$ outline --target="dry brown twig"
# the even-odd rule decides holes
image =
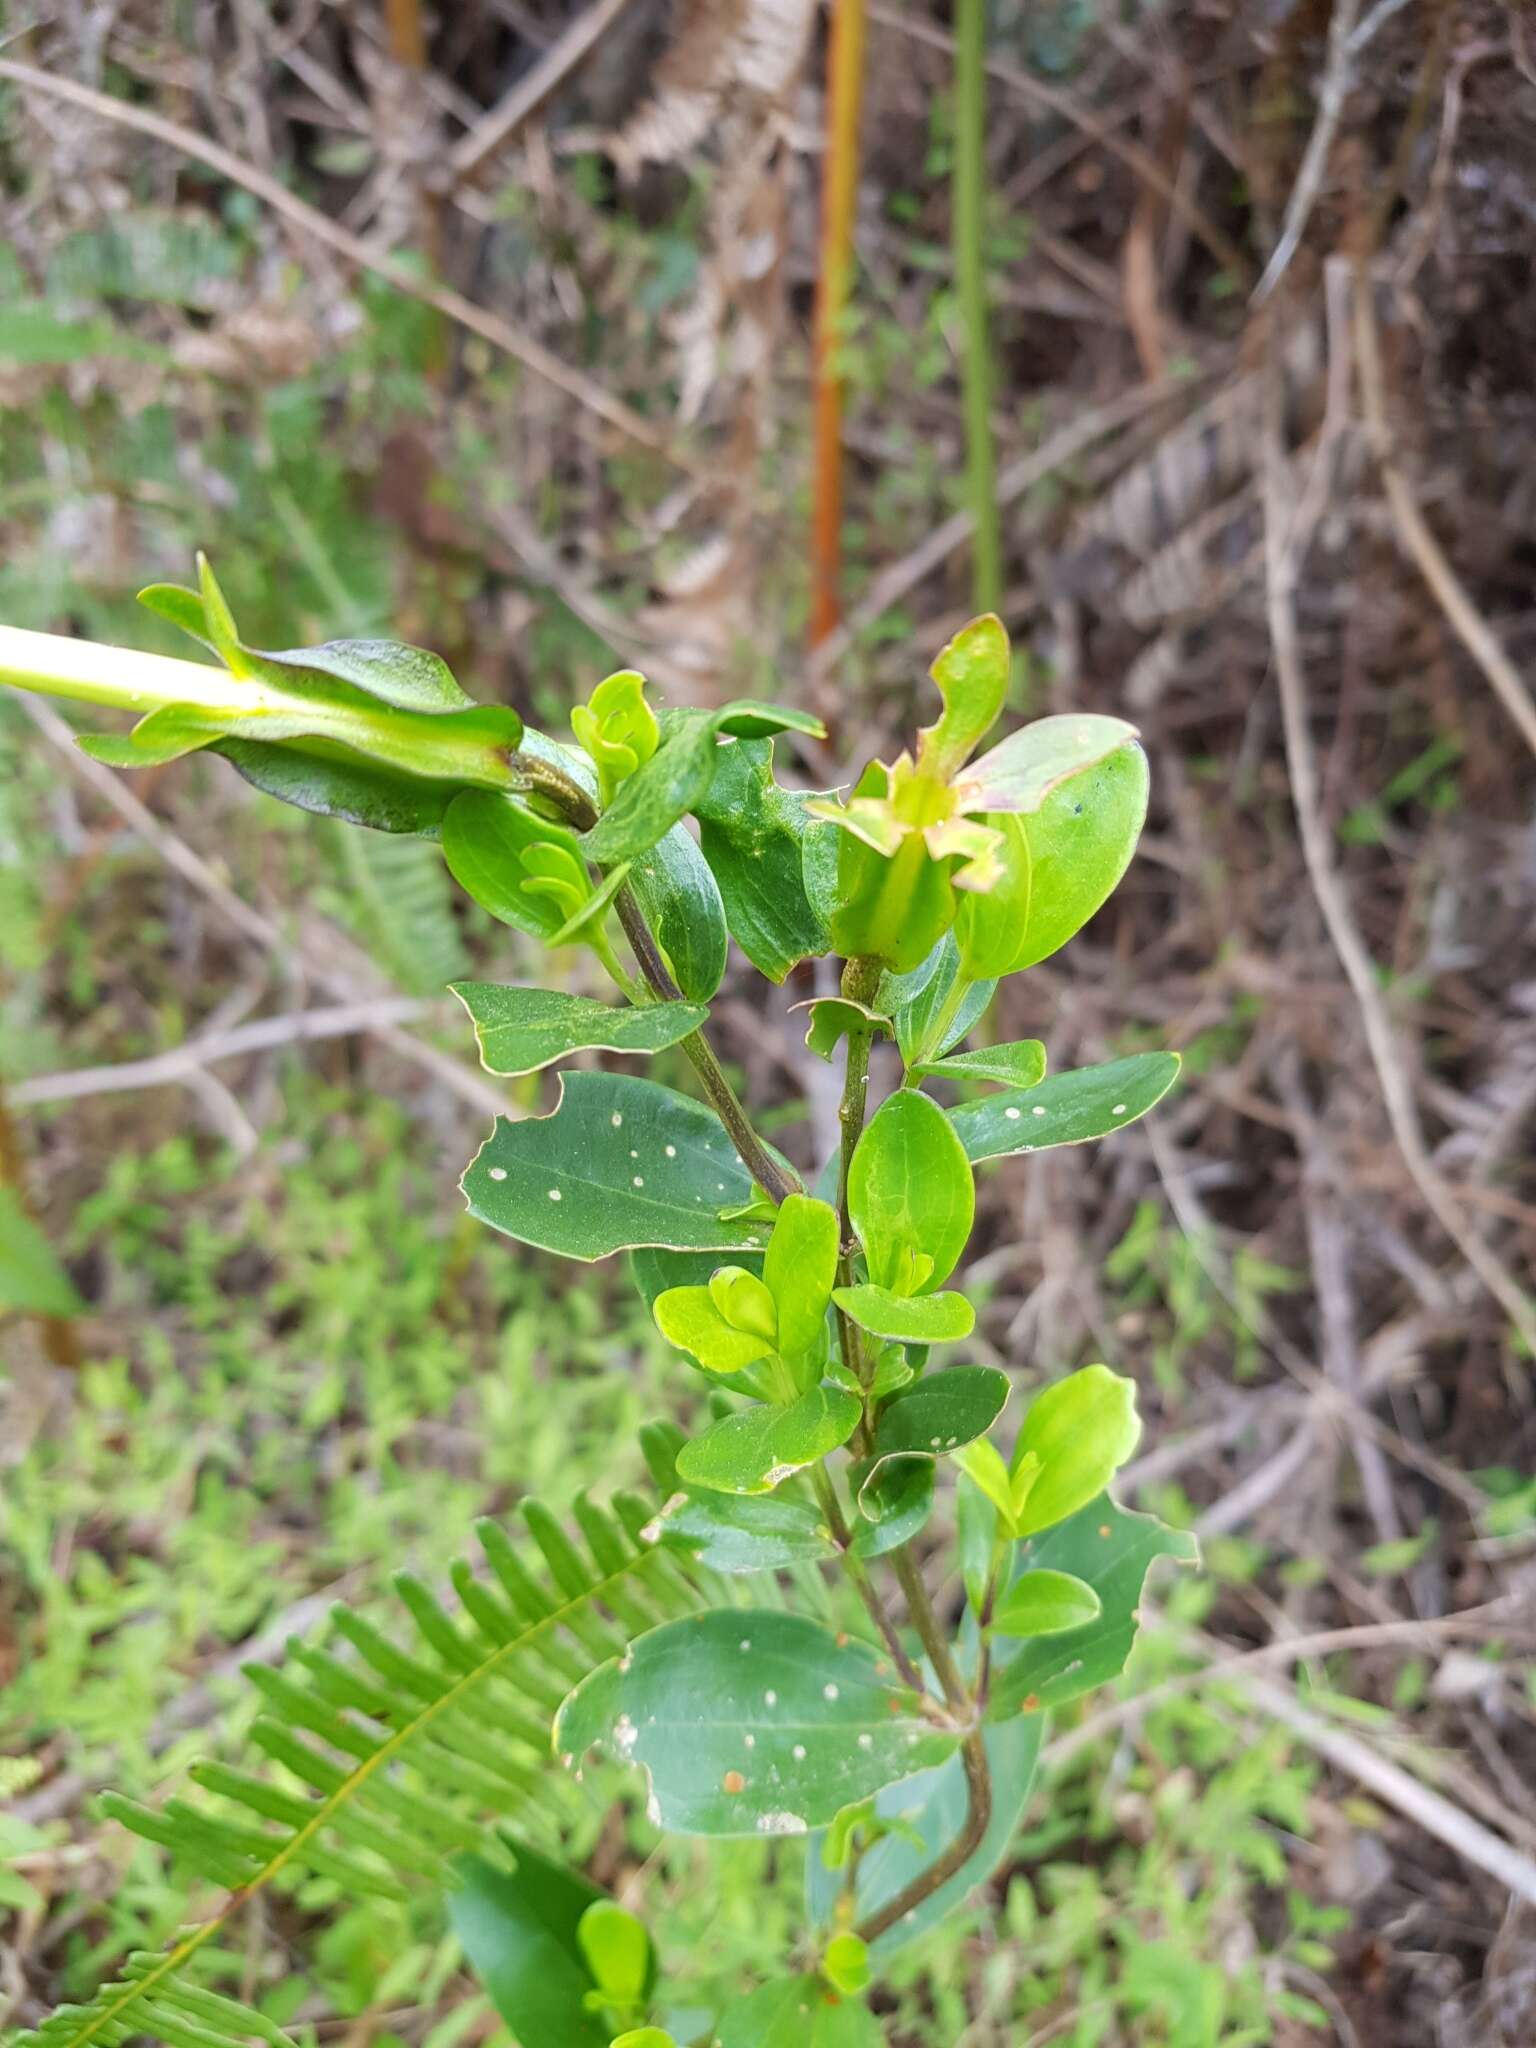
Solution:
[[[1304,861],[1326,927],[1354,995],[1396,1143],[1426,1206],[1515,1326],[1528,1349],[1536,1355],[1536,1308],[1499,1258],[1469,1224],[1430,1159],[1411,1082],[1376,977],[1375,966],[1361,938],[1333,862],[1329,836],[1320,810],[1317,763],[1310,728],[1296,611],[1296,581],[1313,529],[1296,527],[1291,475],[1284,447],[1278,382],[1271,378],[1271,404],[1262,437],[1267,609],[1279,691],[1288,770]]]
[[[632,441],[649,448],[686,472],[693,463],[672,446],[668,435],[539,342],[451,288],[426,280],[397,258],[375,250],[269,176],[193,130],[143,108],[11,59],[0,58],[0,76],[23,89],[66,101],[100,117],[149,136],[201,162],[261,200],[290,223],[348,261],[373,272],[396,289],[429,306],[506,353]]]
[[[1454,571],[1420,509],[1399,463],[1387,413],[1380,340],[1369,275],[1362,267],[1355,274],[1354,325],[1364,419],[1398,536],[1460,641],[1476,661],[1532,753],[1536,755],[1536,702]]]
[[[491,157],[503,148],[593,51],[601,38],[630,4],[632,0],[595,0],[595,4],[576,17],[539,59],[484,116],[457,141],[449,152],[443,183],[450,191],[474,176]]]

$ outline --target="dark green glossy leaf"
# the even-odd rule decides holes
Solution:
[[[689,1617],[646,1633],[578,1686],[558,1712],[554,1734],[556,1752],[575,1761],[596,1745],[650,1777],[649,1815],[655,1824],[693,1835],[797,1835],[831,1820],[840,1808],[950,1755],[959,1737],[925,1719],[914,1696],[892,1681],[885,1659],[863,1642],[840,1638],[818,1623],[784,1612],[729,1609]]]
[[[989,1366],[959,1366],[923,1377],[891,1397],[882,1408],[876,1429],[874,1450],[877,1458],[914,1455],[937,1458],[986,1434],[1003,1410],[1011,1390],[1006,1374]]]
[[[901,1297],[871,1283],[834,1290],[833,1300],[859,1327],[876,1336],[904,1342],[927,1344],[963,1339],[971,1333],[976,1318],[967,1299],[958,1293],[941,1293],[918,1297]]]
[[[991,1626],[996,1635],[1023,1638],[1058,1634],[1088,1625],[1099,1618],[1102,1604],[1096,1591],[1082,1580],[1061,1571],[1036,1568],[1022,1572],[1006,1589],[995,1610]]]
[[[681,823],[662,836],[656,845],[636,861],[628,876],[629,887],[685,999],[705,1003],[717,992],[724,975],[728,949],[726,918],[720,891],[700,849]]]
[[[934,1457],[899,1457],[862,1461],[850,1470],[850,1480],[857,1498],[859,1518],[853,1530],[852,1551],[865,1560],[885,1554],[918,1534],[931,1515],[934,1503],[936,1462]]]
[[[875,1798],[876,1813],[886,1820],[903,1822],[919,1834],[921,1847],[899,1833],[882,1836],[859,1861],[855,1913],[860,1920],[892,1899],[945,1849],[963,1827],[968,1808],[968,1791],[962,1760],[957,1756],[919,1776],[884,1789]],[[970,1859],[911,1914],[873,1944],[874,1956],[882,1959],[940,1923],[998,1868],[1008,1854],[1025,1812],[1044,1733],[1044,1717],[1034,1716],[989,1729],[985,1735],[993,1792],[993,1811],[984,1839]],[[827,1869],[814,1844],[806,1862],[808,1915],[816,1925],[829,1923],[842,1888],[842,1873]]]
[[[720,1221],[718,1209],[748,1201],[752,1185],[717,1117],[701,1104],[649,1081],[619,1074],[571,1073],[562,1076],[561,1099],[552,1115],[515,1122],[500,1118],[461,1183],[472,1214],[508,1235],[563,1255],[591,1261],[638,1245],[682,1250],[761,1250],[768,1232],[759,1224]]]
[[[934,1291],[951,1272],[966,1245],[974,1214],[974,1187],[970,1167],[945,1113],[929,1097],[905,1088],[888,1097],[859,1138],[849,1175],[849,1212],[868,1259],[872,1281],[900,1293]],[[925,1275],[912,1286],[914,1258],[932,1262]]]
[[[534,814],[523,802],[494,792],[475,789],[457,795],[444,814],[442,829],[443,856],[459,885],[498,920],[547,943],[553,940],[577,906],[577,890],[590,899],[591,887],[576,838],[562,827]],[[549,858],[544,849],[557,849],[561,874],[569,879],[569,893],[553,895],[540,885]]]
[[[692,1554],[701,1564],[730,1575],[780,1569],[803,1560],[825,1560],[836,1556],[836,1547],[818,1506],[777,1496],[751,1496],[706,1492],[675,1496],[643,1532],[646,1538]]]
[[[882,2048],[882,2029],[861,2001],[840,1994],[816,1976],[804,1976],[765,1986],[730,2007],[720,2020],[712,2048]]]
[[[778,788],[773,778],[773,742],[741,741],[718,751],[712,781],[696,807],[700,828],[700,847],[719,885],[731,936],[754,966],[773,982],[781,982],[800,959],[825,953],[830,942],[826,925],[811,903],[805,886],[803,856],[807,834],[830,831],[805,815],[804,798]]]
[[[713,775],[718,742],[711,722],[702,714],[698,719],[672,725],[657,752],[620,787],[614,801],[582,841],[583,853],[592,861],[606,866],[633,859],[649,851],[704,796]]]
[[[451,783],[422,781],[386,768],[346,749],[319,741],[297,741],[286,744],[226,737],[210,749],[225,758],[246,781],[261,791],[305,811],[384,832],[438,838],[448,805],[459,792]]]
[[[915,1076],[929,1076],[957,1081],[988,1081],[1019,1089],[1034,1088],[1043,1079],[1046,1069],[1046,1049],[1040,1041],[1027,1040],[952,1054],[946,1058],[916,1064],[909,1071]]]
[[[1160,1556],[1194,1564],[1199,1549],[1192,1535],[1169,1528],[1152,1516],[1126,1512],[1105,1494],[1070,1519],[1018,1544],[1014,1563],[1019,1572],[1041,1569],[1065,1572],[1090,1584],[1103,1606],[1099,1618],[1079,1629],[1023,1643],[1015,1654],[996,1663],[988,1717],[999,1721],[1018,1713],[1032,1714],[1064,1704],[1116,1676],[1124,1667],[1136,1637],[1139,1603],[1148,1569]]]
[[[447,1894],[449,1922],[499,2013],[518,2040],[528,2043],[555,2042],[574,2048],[608,2048],[612,2030],[585,2006],[585,1995],[596,1987],[579,1949],[578,1931],[583,1914],[603,1895],[580,1877],[520,1846],[515,1870],[507,1874],[474,1857],[458,1865],[459,1886]]]
[[[1099,1139],[1132,1123],[1155,1106],[1177,1080],[1181,1062],[1174,1052],[1137,1054],[1098,1066],[1054,1074],[1033,1088],[995,1095],[952,1108],[947,1114],[971,1162]]]
[[[847,1441],[860,1420],[861,1403],[855,1395],[839,1387],[820,1385],[784,1406],[760,1405],[720,1419],[679,1453],[677,1464],[678,1477],[689,1486],[715,1489],[728,1494],[758,1495],[768,1493],[795,1472],[815,1462]]]
[[[563,992],[488,983],[462,981],[449,985],[470,1015],[485,1068],[496,1075],[520,1075],[536,1071],[577,1050],[590,1049],[649,1055],[673,1045],[706,1022],[708,1013],[703,1005],[669,1003],[623,1008]]]

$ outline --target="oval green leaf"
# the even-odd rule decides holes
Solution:
[[[1076,1371],[1041,1391],[1029,1405],[1015,1447],[1011,1469],[1018,1474],[1023,1461],[1033,1455],[1040,1466],[1014,1522],[1021,1537],[1047,1528],[1073,1514],[1103,1491],[1115,1473],[1133,1454],[1141,1435],[1134,1382],[1099,1363]]]
[[[759,1405],[718,1420],[677,1455],[677,1476],[689,1486],[709,1488],[729,1494],[756,1495],[770,1493],[780,1482],[844,1444],[857,1426],[862,1410],[858,1397],[842,1388],[820,1385],[784,1406]]]
[[[957,1366],[919,1379],[890,1398],[883,1407],[876,1427],[874,1450],[877,1458],[917,1455],[932,1457],[945,1455],[985,1435],[1002,1412],[1011,1390],[1007,1376],[995,1367]]]
[[[871,1284],[835,1289],[832,1299],[865,1332],[890,1340],[927,1344],[959,1340],[969,1335],[975,1326],[974,1310],[964,1296],[951,1292],[908,1298]]]
[[[817,1622],[782,1612],[729,1609],[691,1616],[648,1632],[579,1685],[555,1716],[556,1752],[573,1762],[598,1745],[621,1762],[642,1766],[650,1780],[649,1816],[655,1825],[688,1834],[715,1836],[802,1834],[831,1820],[840,1808],[948,1757],[959,1744],[956,1731],[937,1727],[921,1713],[916,1696],[892,1681],[887,1660],[863,1642],[838,1637]]]
[[[1031,1089],[1038,1085],[1045,1075],[1047,1062],[1046,1048],[1040,1041],[1026,1040],[953,1054],[948,1057],[916,1064],[909,1070],[913,1076],[929,1076],[957,1081],[991,1081],[1017,1089]]]
[[[607,2048],[612,2030],[586,2008],[585,1998],[596,1987],[580,1952],[578,1931],[584,1914],[604,1897],[597,1889],[572,1872],[519,1845],[514,1869],[506,1873],[477,1858],[465,1858],[455,1867],[460,1883],[447,1894],[449,1923],[501,2017],[519,2040],[570,2043],[572,2048]]]
[[[992,1630],[1000,1636],[1023,1638],[1052,1635],[1083,1627],[1099,1618],[1102,1603],[1094,1588],[1079,1578],[1055,1569],[1031,1569],[1020,1574],[1006,1590],[993,1613]]]
[[[1137,728],[1122,720],[1105,715],[1075,713],[1042,718],[1016,730],[954,779],[955,797],[965,812],[1022,813],[1036,812],[1058,784],[1137,738]]]
[[[1177,1079],[1182,1061],[1177,1053],[1157,1052],[1134,1055],[1098,1066],[1058,1073],[1027,1090],[1015,1090],[960,1105],[948,1111],[950,1122],[971,1162],[1101,1139],[1133,1123],[1160,1102]]]
[[[762,1250],[768,1231],[759,1223],[720,1220],[719,1209],[748,1202],[752,1185],[717,1117],[692,1099],[637,1077],[596,1073],[562,1074],[560,1099],[552,1115],[515,1122],[500,1118],[460,1183],[472,1215],[513,1238],[578,1260],[593,1261],[619,1250],[645,1246],[704,1251]]]
[[[719,2021],[712,2048],[880,2048],[884,2037],[879,2025],[862,2002],[841,1995],[818,1977],[805,1976],[762,1987],[731,2006]]]
[[[906,1293],[935,1291],[956,1265],[969,1236],[974,1214],[974,1185],[967,1158],[943,1109],[918,1091],[904,1088],[889,1097],[860,1135],[849,1175],[849,1213],[867,1256],[871,1278],[878,1285]],[[918,1290],[906,1285],[912,1256],[926,1256],[933,1264]]]
[[[710,785],[696,807],[700,830],[699,848],[718,882],[731,935],[751,963],[770,980],[780,984],[799,960],[824,953],[831,941],[825,924],[809,898],[803,868],[803,845],[814,824],[804,810],[805,797],[779,788],[773,777],[773,742],[747,740],[719,751]]]
[[[732,1575],[780,1569],[803,1560],[825,1560],[836,1556],[836,1547],[819,1509],[812,1504],[773,1496],[749,1496],[709,1492],[676,1495],[641,1533],[644,1538],[688,1553],[706,1567]]]

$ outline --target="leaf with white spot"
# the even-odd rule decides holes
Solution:
[[[674,1002],[624,1008],[559,991],[460,980],[449,985],[469,1013],[486,1070],[499,1076],[533,1073],[578,1050],[600,1050],[651,1055],[677,1043],[708,1021],[705,1005]]]
[[[948,1757],[958,1745],[959,1733],[926,1719],[914,1694],[892,1680],[887,1663],[870,1645],[835,1636],[818,1622],[783,1612],[730,1609],[689,1617],[653,1630],[578,1685],[555,1717],[554,1741],[560,1755],[578,1759],[594,1747],[645,1769],[650,1779],[650,1816],[655,1824],[686,1834],[713,1836],[798,1834],[829,1822],[841,1808]]]
[[[678,1477],[690,1486],[710,1488],[729,1494],[756,1495],[769,1493],[788,1476],[824,1457],[849,1439],[859,1420],[863,1408],[857,1396],[839,1387],[817,1386],[783,1407],[762,1405],[722,1418],[682,1449],[677,1460]]]
[[[1026,1090],[1014,1090],[957,1106],[946,1113],[971,1162],[1100,1139],[1130,1124],[1151,1110],[1173,1086],[1182,1065],[1178,1053],[1157,1052],[1134,1055],[1098,1066],[1061,1072]]]
[[[614,1074],[576,1072],[563,1075],[560,1101],[551,1115],[514,1122],[501,1118],[464,1175],[462,1186],[471,1213],[514,1239],[587,1262],[633,1247],[731,1251],[762,1249],[767,1229],[750,1221],[721,1221],[719,1210],[748,1203],[753,1188],[719,1119],[699,1102],[644,1079]]]
[[[941,1456],[984,1435],[997,1420],[1009,1396],[1009,1382],[1004,1372],[989,1366],[959,1366],[924,1377],[896,1394],[882,1408],[875,1434],[875,1456],[880,1459],[897,1456]]]

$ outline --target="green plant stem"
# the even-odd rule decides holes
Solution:
[[[942,1854],[903,1889],[857,1926],[856,1933],[870,1944],[918,1908],[962,1868],[981,1845],[991,1821],[992,1793],[990,1769],[980,1729],[971,1729],[961,1750],[969,1793],[968,1812],[962,1829]]]
[[[833,1537],[841,1552],[845,1571],[886,1645],[898,1670],[906,1683],[920,1695],[926,1692],[920,1673],[901,1642],[900,1637],[862,1562],[851,1550],[851,1534],[834,1486],[824,1464],[818,1463],[809,1468],[814,1491]]]
[[[725,1127],[738,1154],[754,1180],[777,1205],[790,1194],[802,1191],[799,1179],[769,1154],[714,1052],[700,1030],[679,1041],[708,1100]],[[598,810],[589,795],[557,765],[525,753],[514,756],[513,766],[528,790],[548,800],[577,832],[586,832],[597,822]],[[615,897],[614,908],[647,986],[662,1001],[683,1000],[631,890],[625,886]]]
[[[843,1242],[846,1247],[852,1237],[848,1206],[848,1187],[853,1154],[863,1129],[866,1115],[868,1072],[875,1026],[858,1017],[848,1032],[844,1087],[839,1113],[840,1135],[840,1164],[838,1190],[838,1208]],[[862,957],[847,962],[840,989],[845,1000],[867,1007],[872,1003],[882,975],[879,961]]]
[[[955,139],[952,209],[953,257],[963,332],[963,395],[967,456],[967,499],[975,524],[972,558],[973,598],[978,611],[995,611],[1002,597],[1002,556],[991,411],[992,388],[985,265],[985,54],[986,0],[956,0]]]
[[[910,1619],[923,1645],[949,1706],[957,1714],[968,1717],[972,1709],[972,1702],[952,1655],[947,1636],[933,1608],[910,1543],[901,1546],[890,1554],[892,1567],[902,1588]]]

